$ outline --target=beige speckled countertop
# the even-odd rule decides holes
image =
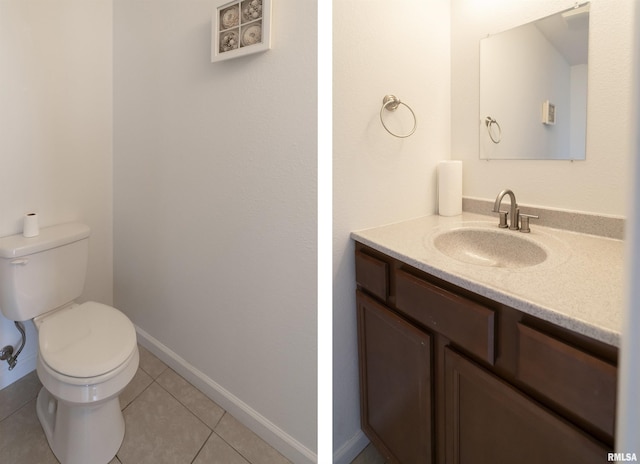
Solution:
[[[541,264],[517,269],[509,269],[462,263],[443,254],[433,246],[433,236],[439,231],[461,226],[461,222],[477,227],[497,228],[497,218],[465,212],[461,216],[445,217],[435,215],[351,233],[353,239],[449,282],[534,316],[614,346],[619,346],[622,320],[623,298],[623,241],[609,238],[532,225],[530,235],[514,231],[508,232],[536,242],[547,251],[549,258]]]

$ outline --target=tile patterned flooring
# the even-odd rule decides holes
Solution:
[[[125,439],[116,456],[109,464],[286,464],[290,462],[274,449],[181,377],[143,347],[140,347],[140,366],[136,375],[120,396],[126,427]],[[32,372],[19,381],[0,391],[0,454],[2,463],[21,464],[59,464],[49,447],[35,412],[36,398],[41,386],[36,374]]]

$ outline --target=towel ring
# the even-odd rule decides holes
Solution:
[[[383,126],[387,132],[394,136],[398,138],[406,138],[410,136],[415,132],[417,125],[417,119],[415,114],[411,108],[405,103],[400,101],[398,98],[393,95],[386,95],[383,99],[383,103],[382,107],[380,111],[380,119]],[[395,111],[399,105],[404,105],[411,113],[413,117],[414,121],[413,127],[409,133],[405,135],[399,135],[392,132],[386,125],[383,119],[383,113],[385,109],[388,111]]]
[[[497,144],[500,143],[501,139],[501,128],[497,120],[489,116],[488,115],[485,119],[485,125],[486,125],[489,136],[493,143]],[[494,135],[492,131],[492,127],[495,123],[496,127],[497,125],[498,131],[497,137],[494,137]]]

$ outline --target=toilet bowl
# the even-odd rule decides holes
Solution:
[[[89,228],[77,222],[42,228],[36,237],[25,237],[21,234],[0,238],[0,310],[5,317],[14,321],[33,320],[38,332],[39,347],[36,372],[43,386],[37,398],[36,411],[51,449],[61,464],[106,464],[112,460],[122,443],[125,431],[125,426],[118,396],[135,375],[139,362],[135,328],[130,320],[121,312],[110,306],[95,302],[75,303],[83,291],[87,269]]]
[[[66,464],[107,464],[115,455],[124,439],[124,421],[120,407],[119,395],[136,373],[139,361],[135,330],[128,318],[119,311],[109,306],[93,302],[88,302],[80,305],[75,304],[34,319],[38,334],[40,348],[37,361],[37,374],[43,386],[38,396],[36,410],[50,447],[60,462]]]

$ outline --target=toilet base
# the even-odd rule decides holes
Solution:
[[[113,459],[120,447],[124,438],[125,426],[118,395],[97,404],[81,405],[75,404],[71,405],[57,399],[43,387],[38,394],[36,411],[50,447],[57,459],[63,464],[107,464]]]

